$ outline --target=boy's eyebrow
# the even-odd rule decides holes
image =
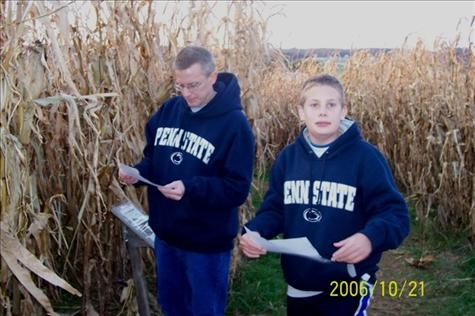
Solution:
[[[327,99],[326,101],[338,101],[338,98],[329,98],[331,99]],[[308,99],[311,101],[315,101],[319,102],[321,100],[317,99],[312,98]]]

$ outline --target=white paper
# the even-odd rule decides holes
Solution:
[[[157,184],[156,184],[141,176],[138,170],[138,169],[119,163],[119,167],[122,172],[128,176],[131,176],[143,182],[156,187],[159,188],[163,187]]]
[[[268,251],[278,253],[301,256],[323,263],[331,263],[332,261],[326,258],[322,257],[309,241],[307,237],[296,238],[282,239],[278,239],[268,240],[263,238],[258,234],[250,230],[246,227],[244,227],[246,232],[250,234],[250,236],[255,242]],[[347,270],[348,274],[352,277],[356,277],[356,272],[355,268],[353,264],[347,264]]]
[[[261,237],[256,233],[251,231],[245,226],[246,233],[250,233],[250,236],[255,242],[268,251],[273,252],[306,257],[319,262],[326,263],[331,262],[331,260],[322,257],[309,241],[307,237],[285,239],[281,239],[267,240]]]

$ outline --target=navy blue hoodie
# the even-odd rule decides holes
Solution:
[[[231,249],[238,230],[238,208],[247,198],[251,183],[254,152],[254,136],[242,109],[240,99],[240,89],[236,77],[229,73],[220,73],[214,86],[217,94],[206,106],[196,113],[192,112],[183,97],[176,96],[164,103],[148,122],[145,129],[147,143],[144,149],[144,159],[136,167],[142,176],[162,186],[176,180],[184,181],[185,193],[181,200],[177,201],[166,198],[154,187],[148,186],[148,199],[150,211],[149,224],[157,236],[164,241],[174,246],[193,251],[206,252],[216,252]]]
[[[374,277],[382,252],[389,249],[398,247],[409,232],[409,221],[406,203],[398,191],[386,160],[376,148],[362,139],[358,126],[354,123],[333,142],[323,156],[317,157],[306,140],[303,131],[294,143],[290,144],[279,154],[271,171],[269,189],[255,218],[245,225],[251,230],[259,232],[264,238],[273,238],[282,232],[284,238],[307,237],[322,257],[330,259],[337,249],[333,243],[344,239],[358,232],[365,234],[372,243],[372,252],[368,258],[355,265],[358,280],[365,272]],[[281,262],[285,278],[289,285],[297,289],[307,291],[328,291],[331,281],[351,280],[345,263],[321,263],[297,256],[282,255]]]

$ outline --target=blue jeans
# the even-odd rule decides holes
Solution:
[[[165,316],[223,316],[225,311],[227,294],[228,278],[229,267],[231,255],[231,251],[215,253],[201,253],[189,251],[174,247],[156,237],[155,242],[155,253],[157,269],[157,299]]]

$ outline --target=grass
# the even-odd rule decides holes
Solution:
[[[458,234],[442,231],[434,223],[428,223],[425,227],[415,224],[410,237],[403,249],[417,258],[429,258],[425,263],[416,268],[411,269],[408,279],[417,280],[423,280],[425,285],[425,297],[420,299],[417,310],[419,314],[432,315],[475,315],[475,248],[470,243],[465,234]]]
[[[241,263],[239,271],[237,273],[237,277],[232,284],[229,293],[229,300],[226,315],[231,316],[258,315],[285,315],[286,286],[280,266],[279,256],[272,254],[267,255],[255,260],[245,259]]]
[[[53,300],[53,305],[55,312],[59,313],[60,314],[73,315],[80,312],[82,302],[80,297],[78,297],[69,293],[65,291],[61,291],[61,293],[59,297],[55,303]]]

